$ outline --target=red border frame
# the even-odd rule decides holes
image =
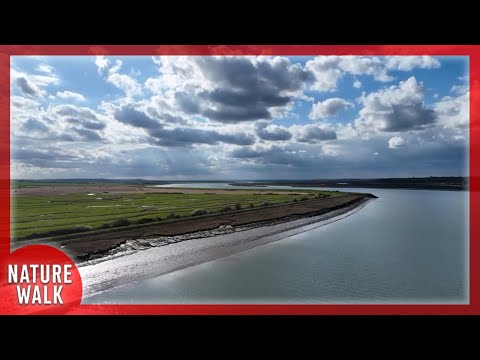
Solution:
[[[480,314],[480,224],[474,220],[479,218],[480,197],[479,193],[480,177],[479,115],[480,111],[480,45],[370,45],[366,46],[356,45],[272,45],[213,45],[101,45],[25,45],[19,46],[0,46],[0,259],[5,258],[10,252],[10,55],[208,55],[436,55],[461,55],[470,57],[470,220],[470,303],[466,305],[292,305],[115,305],[81,305],[68,313],[75,314],[302,314]]]

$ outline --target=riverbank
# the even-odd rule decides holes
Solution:
[[[216,235],[212,233],[207,237],[180,240],[167,246],[161,245],[153,239],[149,244],[145,243],[141,244],[137,240],[129,242],[123,249],[117,248],[118,252],[113,251],[109,255],[83,263],[79,268],[84,286],[84,299],[111,289],[125,285],[132,282],[164,274],[224,257],[310,230],[342,219],[355,213],[365,206],[373,197],[363,196],[357,201],[348,205],[318,215],[298,218],[290,221],[252,224],[237,231]],[[142,251],[136,250],[135,241],[141,247]]]
[[[226,233],[235,231],[242,227],[250,228],[274,224],[280,222],[287,222],[301,218],[319,216],[343,208],[358,205],[364,200],[374,198],[372,194],[349,194],[341,196],[308,200],[292,203],[267,206],[260,208],[240,210],[227,213],[178,219],[152,224],[137,225],[126,228],[112,229],[52,238],[47,238],[30,241],[13,242],[13,246],[20,246],[39,243],[53,245],[59,247],[75,259],[81,261],[85,261],[94,258],[102,257],[124,245],[131,241],[153,243],[159,246],[165,245],[193,238],[209,236],[209,230],[214,235],[218,233]]]

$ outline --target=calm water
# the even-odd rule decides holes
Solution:
[[[406,303],[468,303],[468,192],[432,191],[415,190],[349,189],[373,193],[379,197],[354,215],[334,223],[232,256],[129,285],[89,299],[90,303],[108,302],[123,303]]]

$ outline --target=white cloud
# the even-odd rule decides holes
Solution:
[[[310,70],[315,74],[316,80],[312,87],[313,90],[322,91],[332,91],[336,89],[338,80],[343,76],[342,70],[339,65],[340,59],[336,56],[319,56],[312,60],[307,61],[306,68]]]
[[[362,83],[358,80],[355,80],[353,83],[353,87],[358,89],[362,87]]]
[[[436,115],[434,111],[426,107],[423,101],[423,87],[414,77],[410,77],[408,80],[400,82],[398,86],[391,86],[385,89],[374,92],[367,95],[364,92],[358,101],[365,106],[359,112],[359,116],[355,121],[355,126],[360,129],[377,132],[401,132],[416,129],[421,129],[433,123],[436,119]]]
[[[340,98],[329,98],[324,101],[313,104],[312,109],[309,115],[310,119],[318,119],[330,117],[338,115],[340,112],[345,110],[350,107],[355,107],[352,103]]]
[[[375,80],[383,82],[388,82],[395,79],[387,72],[392,71],[410,71],[416,68],[431,69],[440,67],[440,61],[430,56],[395,56],[379,57],[357,56],[319,56],[306,62],[306,68],[312,71],[316,78],[316,82],[312,85],[312,90],[323,91],[336,91],[339,82],[345,74],[354,75],[367,75],[372,76]],[[353,85],[356,89],[362,86],[360,82],[355,81]]]
[[[60,83],[60,80],[56,75],[52,74],[50,75],[31,75],[30,78],[37,86],[41,87],[45,87],[51,85],[56,85]]]
[[[406,71],[410,71],[416,68],[429,69],[434,69],[440,67],[440,61],[437,59],[430,56],[390,56],[385,58],[387,59],[385,64],[387,69],[391,70]]]
[[[467,128],[469,124],[469,115],[470,105],[469,90],[467,92],[457,97],[451,97],[449,96],[445,97],[440,101],[434,104],[434,108],[437,114],[438,114],[439,122],[443,127],[452,129],[459,128]]]
[[[42,72],[48,74],[52,74],[54,69],[53,67],[45,64],[40,64],[42,65],[38,65],[36,69],[37,71]]]
[[[469,90],[469,85],[453,85],[449,92],[451,92],[455,94],[464,94],[468,92]]]
[[[109,63],[109,60],[102,55],[98,56],[96,56],[95,60],[95,64],[97,67],[98,73],[101,74],[102,74],[104,70],[108,67]]]
[[[140,93],[141,91],[141,87],[139,83],[135,80],[127,75],[118,73],[122,66],[122,61],[117,60],[115,65],[108,70],[107,82],[111,83],[111,84],[125,92],[126,96],[130,98]]]
[[[77,101],[84,102],[85,100],[84,96],[81,94],[74,92],[68,91],[64,91],[62,92],[58,92],[57,91],[56,96],[63,99],[69,99]]]
[[[390,149],[395,149],[401,147],[402,147],[405,145],[405,141],[402,137],[396,136],[389,139],[388,144]]]

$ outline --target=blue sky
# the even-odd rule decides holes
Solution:
[[[12,178],[66,178],[93,177],[168,179],[213,179],[316,178],[467,175],[469,89],[468,84],[468,57],[399,56],[379,57],[347,56],[234,57],[66,56],[19,56],[11,58]]]

